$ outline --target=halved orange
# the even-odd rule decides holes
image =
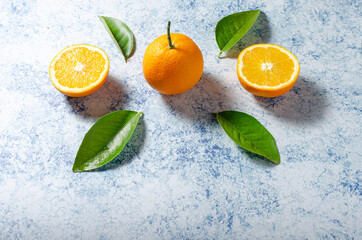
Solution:
[[[297,58],[288,50],[280,46],[272,44],[257,44],[246,48],[242,51],[238,57],[237,66],[237,74],[240,82],[245,89],[255,95],[266,97],[274,97],[279,96],[287,92],[294,86],[300,71],[300,66]]]
[[[49,70],[50,79],[53,85],[61,92],[66,95],[73,97],[83,97],[95,92],[102,86],[106,79],[109,71],[109,61],[108,57],[104,51],[98,47],[86,44],[76,44],[68,47],[64,49],[55,56],[50,65]]]

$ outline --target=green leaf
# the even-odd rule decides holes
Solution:
[[[248,31],[252,26],[260,14],[260,10],[252,10],[250,11],[246,11],[232,14],[225,17],[220,20],[217,24],[215,30],[215,35],[218,46],[220,50],[218,57],[220,57],[221,53],[227,51],[239,41]]]
[[[264,157],[276,164],[280,164],[280,156],[274,138],[271,134],[258,120],[251,116],[247,114],[242,112],[232,111],[224,111],[216,114],[219,123],[230,138],[241,147],[251,152],[255,153]]]
[[[139,112],[124,110],[113,112],[102,117],[94,124],[86,134],[77,153],[73,167],[73,172],[79,172],[86,171],[98,168],[109,162],[121,152],[132,135],[139,121],[142,112]]]
[[[116,44],[120,50],[124,57],[126,62],[127,62],[128,57],[129,58],[133,51],[134,45],[134,36],[132,32],[126,24],[119,20],[111,17],[99,16],[98,16],[101,21],[113,40]]]

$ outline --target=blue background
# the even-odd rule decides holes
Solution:
[[[118,1],[60,1],[31,0],[27,1],[0,1],[0,239],[352,239],[362,239],[361,220],[361,148],[361,1],[300,1],[292,0],[254,1],[212,1],[140,0]],[[203,77],[191,91],[175,96],[162,96],[147,85],[142,73],[142,60],[146,47],[157,37],[165,33],[168,19],[172,22],[171,31],[186,34],[195,41],[203,53],[205,65]],[[287,94],[273,99],[255,97],[242,88],[236,76],[236,59],[241,49],[256,43],[275,43],[292,51],[300,59],[301,71],[296,84]],[[99,46],[107,52],[111,64],[108,80],[98,92],[83,98],[70,98],[63,95],[52,86],[48,76],[48,67],[53,57],[66,46],[84,43]],[[95,172],[74,174],[71,170],[77,150],[85,133],[100,116],[119,109],[143,111],[144,115],[129,143],[116,160]],[[210,113],[224,110],[243,111],[256,117],[275,137],[281,156],[281,164],[277,166],[238,147],[224,132]],[[243,39],[221,59],[216,58],[219,51],[215,40],[214,31],[217,21],[229,14],[250,9],[261,9],[262,13],[256,23]],[[127,23],[136,38],[136,52],[127,64],[99,20],[97,14],[115,17]]]

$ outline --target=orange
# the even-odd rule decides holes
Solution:
[[[83,97],[95,92],[102,86],[106,79],[109,71],[109,59],[105,52],[101,48],[86,44],[79,44],[71,46],[64,49],[55,56],[50,65],[49,70],[50,79],[53,85],[61,92],[66,95],[73,97]]]
[[[178,33],[169,33],[170,23],[168,26],[168,33],[157,38],[147,47],[143,60],[143,72],[146,80],[150,86],[159,92],[168,95],[179,94],[187,91],[194,87],[198,82],[202,75],[204,66],[202,53],[196,44],[188,36]]]
[[[237,66],[237,74],[240,82],[246,90],[255,95],[266,97],[274,97],[279,96],[287,92],[294,86],[300,71],[300,66],[297,58],[288,50],[280,46],[272,44],[256,44],[244,49],[238,57]]]

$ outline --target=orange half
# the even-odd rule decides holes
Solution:
[[[240,82],[245,89],[255,95],[266,97],[274,97],[282,95],[291,89],[294,85],[298,77],[300,70],[300,65],[298,59],[288,50],[280,46],[272,44],[255,44],[243,50],[238,57],[237,66],[237,74]]]
[[[52,61],[49,68],[50,79],[53,85],[61,92],[66,95],[73,97],[83,97],[95,92],[102,86],[106,79],[109,71],[109,59],[105,52],[101,48],[86,44],[78,44],[66,48],[57,54]]]

